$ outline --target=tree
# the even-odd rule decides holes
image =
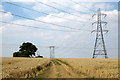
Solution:
[[[13,57],[18,57],[19,52],[14,52],[13,55]]]
[[[36,46],[31,43],[27,42],[25,43],[23,43],[19,48],[21,49],[17,52],[14,52],[13,55],[13,57],[29,57],[33,55],[35,56],[35,53],[37,50]]]

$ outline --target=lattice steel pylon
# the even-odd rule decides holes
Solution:
[[[49,47],[50,49],[50,59],[55,58],[54,50],[55,46],[51,46]]]
[[[97,17],[97,21],[93,23],[92,22],[92,26],[94,24],[96,24],[97,28],[97,29],[92,31],[92,32],[96,32],[96,38],[94,46],[93,57],[94,58],[95,58],[99,55],[104,55],[105,58],[108,58],[106,49],[105,44],[103,32],[108,32],[108,30],[103,30],[102,27],[103,23],[105,26],[107,23],[108,22],[101,21],[102,17],[106,17],[108,15],[101,13],[101,12],[100,8],[99,8],[97,13],[92,16],[93,17],[97,16],[95,17]]]

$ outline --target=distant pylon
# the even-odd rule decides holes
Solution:
[[[50,50],[50,59],[55,58],[54,50],[55,46],[49,46]]]
[[[91,17],[97,16],[97,21],[93,23],[92,24],[92,25],[95,24],[97,25],[97,29],[92,31],[92,32],[96,32],[96,38],[94,48],[93,54],[93,58],[95,58],[99,55],[104,55],[105,58],[108,58],[106,49],[105,44],[103,32],[108,32],[108,30],[103,30],[102,28],[102,24],[106,25],[107,23],[108,22],[101,21],[101,19],[103,16],[106,17],[108,15],[101,13],[101,11],[99,7],[97,14],[95,14]]]

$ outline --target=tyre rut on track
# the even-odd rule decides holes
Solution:
[[[76,70],[70,65],[66,62],[58,59],[51,59],[51,66],[48,67],[50,68],[44,71],[43,72],[40,76],[44,76],[41,78],[85,78],[86,76],[87,75],[83,74],[80,73]]]

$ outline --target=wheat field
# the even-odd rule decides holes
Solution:
[[[35,71],[37,67],[42,66],[49,63],[51,61],[49,59],[45,58],[15,58],[9,57],[5,57],[3,58],[2,59],[2,65],[1,63],[2,67],[2,78],[25,78],[30,77],[34,75],[34,71]]]
[[[119,75],[118,68],[120,68],[118,65],[118,59],[79,59],[75,58],[77,59],[67,58],[69,59],[65,58],[61,58],[60,60],[62,60],[68,63],[69,64],[75,69],[80,72],[84,73],[90,77],[99,78],[118,78]]]
[[[120,68],[118,65],[118,59],[89,59],[71,58],[57,58],[53,59],[43,58],[15,58],[5,57],[0,59],[2,59],[0,66],[2,66],[2,72],[0,73],[0,77],[5,78],[38,78],[118,78],[119,72],[118,73],[118,68]]]

